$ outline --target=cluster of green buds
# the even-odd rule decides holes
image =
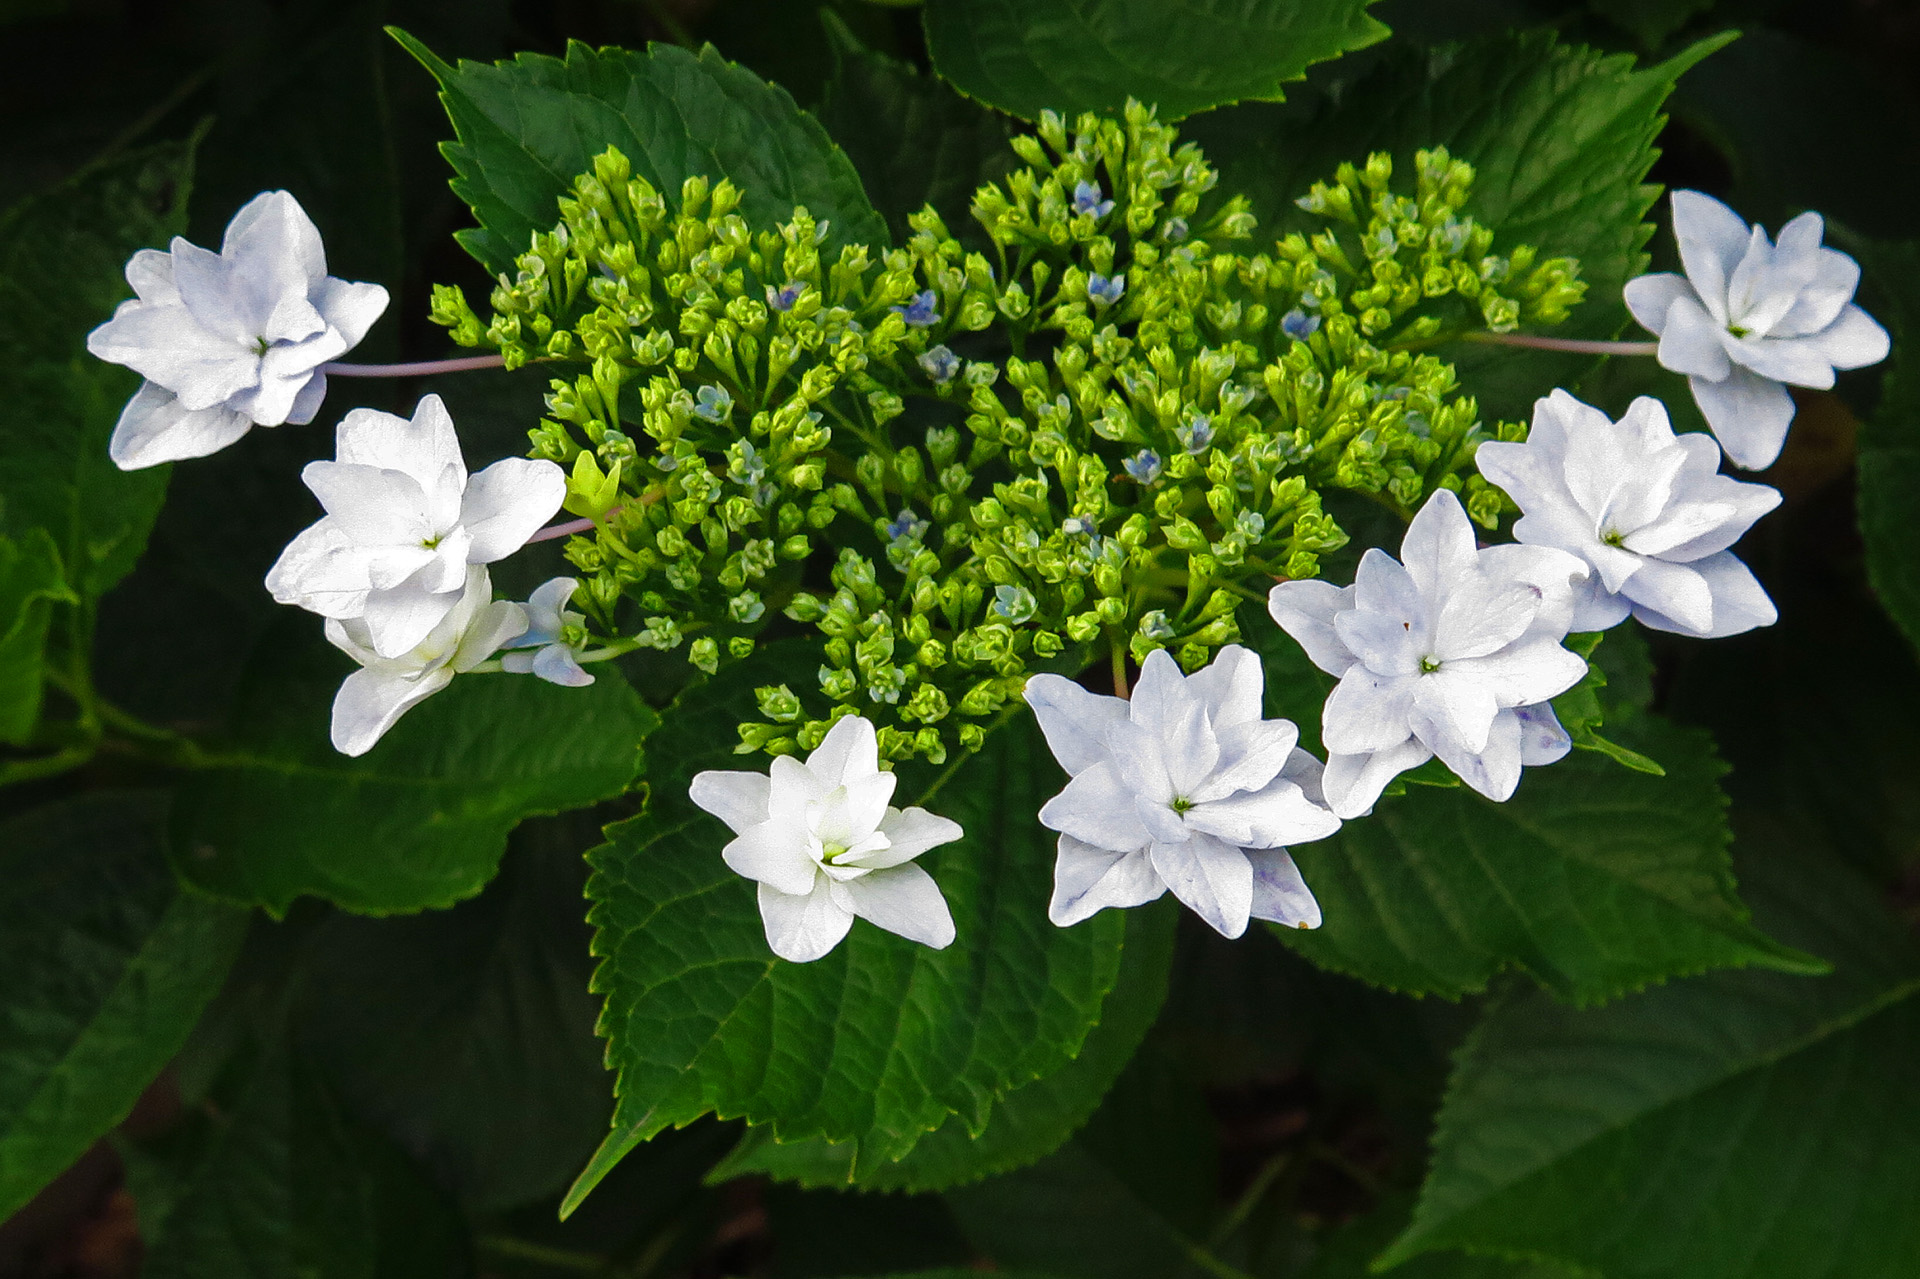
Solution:
[[[1257,225],[1243,198],[1223,198],[1204,155],[1135,103],[1118,119],[1048,115],[1012,144],[1027,166],[976,193],[971,209],[986,251],[969,251],[930,206],[914,216],[904,248],[837,247],[804,208],[771,230],[748,226],[730,183],[685,182],[674,208],[611,149],[561,202],[562,219],[500,281],[484,324],[456,289],[436,290],[433,315],[461,342],[557,369],[532,452],[572,468],[568,509],[593,522],[566,550],[586,578],[589,611],[614,645],[679,649],[702,670],[747,652],[778,613],[820,635],[817,687],[760,689],[760,721],[740,725],[741,751],[811,750],[841,714],[874,720],[884,758],[941,760],[978,746],[1036,669],[1073,673],[1104,659],[1122,682],[1127,664],[1165,647],[1192,670],[1237,636],[1235,612],[1279,579],[1312,577],[1347,536],[1321,505],[1326,488],[1356,490],[1405,516],[1438,486],[1460,491],[1476,520],[1493,525],[1505,499],[1471,469],[1479,441],[1522,438],[1519,425],[1485,426],[1432,345],[1477,329],[1559,321],[1582,294],[1574,263],[1517,246],[1495,256],[1492,234],[1465,213],[1473,171],[1441,150],[1419,154],[1413,194],[1396,193],[1387,156],[1344,167],[1300,202],[1329,225],[1249,253]]]

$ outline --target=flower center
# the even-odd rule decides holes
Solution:
[[[1170,802],[1169,806],[1174,812],[1183,814],[1195,806],[1192,800],[1176,795]]]
[[[1622,547],[1624,542],[1624,535],[1616,530],[1609,530],[1602,534],[1602,542],[1611,547]]]
[[[1420,670],[1422,674],[1432,673],[1441,669],[1442,663],[1440,659],[1431,655],[1420,658]]]
[[[264,356],[268,351],[271,344],[268,339],[263,336],[257,336],[254,341],[254,350],[257,355]]]
[[[849,850],[849,846],[837,843],[828,843],[823,845],[822,852],[822,861],[828,863],[836,863],[837,859],[847,854]]]
[[[1753,331],[1744,325],[1731,323],[1727,327],[1727,331],[1733,336],[1737,338],[1745,338]]]

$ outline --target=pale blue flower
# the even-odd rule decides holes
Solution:
[[[1037,607],[1037,602],[1031,591],[1024,587],[1002,584],[995,587],[993,611],[1015,624],[1022,624],[1033,616]]]
[[[1211,446],[1214,436],[1210,415],[1194,413],[1186,424],[1176,429],[1176,435],[1187,454],[1198,455]]]
[[[1151,485],[1157,481],[1162,471],[1162,460],[1157,453],[1150,449],[1142,449],[1132,457],[1124,460],[1123,467],[1131,478],[1144,485]]]
[[[806,286],[801,281],[790,281],[776,291],[771,285],[766,288],[767,303],[776,312],[786,312],[790,310]]]
[[[594,676],[584,670],[577,660],[577,651],[563,639],[566,628],[580,626],[585,620],[582,614],[566,610],[565,606],[579,586],[577,578],[557,577],[539,587],[522,607],[527,619],[526,629],[516,638],[501,647],[518,650],[537,650],[505,653],[501,659],[502,669],[510,673],[533,674],[551,683],[569,687],[582,687],[594,683]]]
[[[723,388],[706,384],[698,389],[694,414],[710,422],[719,423],[727,421],[731,415],[733,404],[730,394]]]
[[[1305,341],[1317,331],[1322,320],[1318,314],[1310,314],[1299,307],[1287,312],[1281,319],[1281,328],[1292,340]]]
[[[1097,309],[1102,309],[1118,301],[1125,292],[1125,274],[1117,274],[1110,277],[1095,272],[1088,276],[1086,287],[1088,296]]]

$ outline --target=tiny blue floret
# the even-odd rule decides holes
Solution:
[[[1203,452],[1211,445],[1214,435],[1209,414],[1194,414],[1188,423],[1176,429],[1176,435],[1187,453],[1197,455]]]
[[[1074,212],[1079,215],[1087,215],[1097,218],[1105,217],[1114,208],[1114,200],[1104,199],[1102,190],[1098,185],[1083,180],[1078,183],[1074,190],[1072,201]]]
[[[992,610],[1015,624],[1023,623],[1032,617],[1037,607],[1037,602],[1031,591],[1024,587],[1003,584],[995,587],[995,599]]]
[[[731,416],[732,402],[730,394],[723,388],[711,385],[704,385],[698,389],[696,397],[697,402],[693,410],[694,414],[710,422],[719,423],[726,421]]]
[[[1103,309],[1107,306],[1118,301],[1125,291],[1125,274],[1119,274],[1109,277],[1096,273],[1088,275],[1086,287],[1089,299],[1099,308]]]
[[[952,380],[960,370],[961,364],[959,357],[943,344],[934,347],[917,357],[918,364],[936,384],[943,385]]]
[[[911,327],[928,327],[938,322],[940,317],[935,308],[937,299],[934,290],[928,289],[917,294],[910,303],[904,306],[898,305],[890,307],[893,312],[901,314],[905,323]]]
[[[1297,341],[1306,341],[1319,328],[1321,321],[1319,314],[1310,314],[1299,307],[1287,312],[1281,319],[1281,329],[1291,338]]]
[[[1132,457],[1124,460],[1123,466],[1131,478],[1143,485],[1151,485],[1157,481],[1162,471],[1162,460],[1157,453],[1150,449],[1142,449]]]
[[[776,291],[771,285],[767,287],[767,302],[772,309],[779,312],[786,312],[794,305],[805,286],[803,282],[790,281]]]

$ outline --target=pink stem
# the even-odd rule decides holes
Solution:
[[[540,529],[527,539],[528,544],[564,537],[594,529],[594,520],[582,518],[553,525]]]
[[[1519,334],[1477,333],[1470,335],[1470,340],[1503,345],[1587,354],[1638,356],[1655,356],[1658,350],[1658,342],[1627,342],[1556,338]]]
[[[321,366],[321,372],[331,377],[412,377],[502,367],[505,358],[498,354],[489,355],[453,358],[435,361],[389,364],[330,363]]]

